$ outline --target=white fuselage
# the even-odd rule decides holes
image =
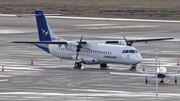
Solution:
[[[84,63],[91,64],[107,63],[124,64],[130,65],[134,64],[137,64],[141,62],[142,58],[141,56],[134,47],[128,46],[119,45],[101,44],[97,44],[95,45],[86,45],[86,47],[81,49],[80,53],[79,54],[78,58],[82,59],[86,62]],[[54,44],[50,44],[48,47],[51,54],[59,58],[67,59],[71,59],[75,60],[76,54],[77,54],[76,49],[76,47],[72,45],[73,46],[69,46],[61,45],[61,46]],[[129,52],[123,53],[124,50],[129,50]]]

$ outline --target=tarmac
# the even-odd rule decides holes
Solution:
[[[123,39],[123,34],[128,39],[154,38],[169,37],[174,37],[174,40],[166,41],[160,41],[144,43],[134,43],[133,46],[136,47],[143,57],[143,61],[138,66],[136,71],[129,71],[130,66],[117,64],[108,64],[109,68],[105,70],[100,69],[99,65],[85,65],[86,70],[81,70],[73,69],[73,60],[61,60],[48,54],[35,46],[32,46],[28,44],[19,44],[7,43],[7,41],[38,41],[37,31],[35,17],[0,17],[0,64],[4,66],[4,71],[0,71],[0,101],[145,101],[155,101],[156,95],[156,84],[155,78],[148,78],[149,82],[145,84],[145,77],[137,77],[115,76],[109,75],[109,72],[130,72],[132,73],[141,72],[144,65],[146,71],[155,71],[155,45],[158,45],[158,56],[160,59],[160,64],[168,69],[168,71],[176,71],[180,73],[180,66],[177,65],[177,61],[180,57],[180,23],[147,22],[115,21],[82,20],[62,19],[47,19],[48,24],[56,34],[61,37],[68,40],[79,40],[82,34],[84,35],[83,40],[115,40]],[[174,83],[174,78],[165,78],[165,84],[159,84],[159,101],[179,101],[180,97],[179,92],[180,92],[179,85]],[[33,65],[31,65],[31,61],[33,58]]]

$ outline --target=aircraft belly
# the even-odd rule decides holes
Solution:
[[[51,55],[55,56],[55,51],[56,45],[53,45],[49,44],[48,47]]]
[[[57,57],[67,59],[72,59],[72,55],[76,54],[74,53],[76,52],[68,51],[57,51],[56,54]]]
[[[75,52],[67,51],[63,51],[57,48],[60,46],[56,45],[49,45],[49,49],[51,54],[52,55],[59,58],[71,59],[71,57],[73,54],[74,53],[75,55]]]

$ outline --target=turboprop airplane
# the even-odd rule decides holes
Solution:
[[[82,41],[83,35],[81,36],[80,41],[68,41],[62,38],[55,35],[49,26],[46,21],[45,16],[42,10],[35,10],[35,14],[36,18],[38,33],[39,37],[39,41],[9,41],[9,43],[24,43],[33,44],[38,47],[50,54],[56,57],[63,59],[71,59],[75,61],[74,66],[73,68],[80,69],[82,66],[82,64],[100,64],[100,68],[104,68],[108,67],[107,64],[111,63],[116,64],[120,64],[131,65],[130,71],[131,70],[135,70],[137,66],[137,64],[141,62],[142,58],[140,54],[135,47],[132,47],[133,42],[143,42],[152,41],[163,40],[174,39],[172,38],[168,38],[150,39],[132,40],[128,40],[124,37],[125,40],[103,40],[94,41],[96,40],[86,41]],[[110,43],[116,43],[119,45],[114,45]]]
[[[169,77],[175,77],[175,83],[177,83],[177,76],[180,76],[180,74],[179,74],[176,72],[168,72],[166,68],[165,67],[161,67],[159,62],[159,66],[157,66],[157,57],[156,58],[156,71],[154,72],[144,72],[144,71],[141,73],[125,73],[111,72],[109,73],[112,75],[127,76],[132,76],[136,77],[134,76],[141,77],[146,77],[145,83],[147,84],[148,82],[147,77],[149,77],[156,78],[156,77],[161,79],[160,82],[160,83],[164,83],[164,78]],[[155,55],[157,56],[157,54]]]

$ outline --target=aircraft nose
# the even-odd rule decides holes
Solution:
[[[137,64],[141,62],[142,60],[142,56],[139,54],[135,56],[134,59],[135,64]]]

